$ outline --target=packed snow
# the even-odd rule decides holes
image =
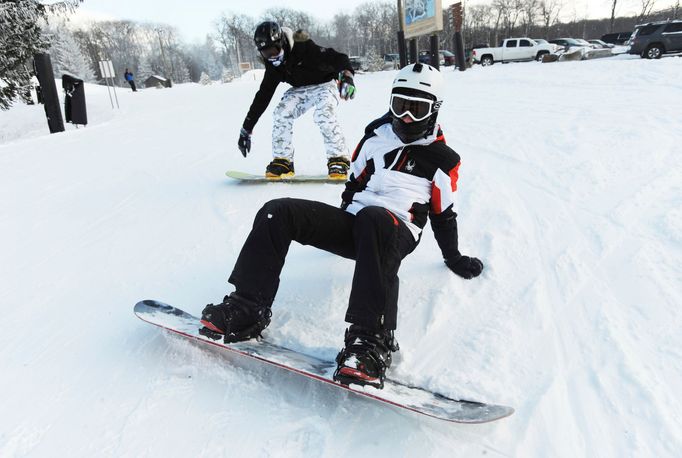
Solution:
[[[328,457],[363,456],[673,457],[682,455],[682,178],[680,118],[682,57],[651,61],[621,56],[596,61],[498,65],[461,72],[443,69],[448,91],[439,118],[448,142],[462,157],[456,207],[462,252],[482,259],[486,267],[479,279],[462,280],[445,268],[431,231],[427,227],[419,248],[402,263],[398,338],[401,348],[390,376],[452,396],[515,407],[513,416],[486,425],[455,425],[397,410],[282,371],[240,360],[172,336],[134,318],[132,307],[139,299],[158,299],[198,315],[206,303],[218,301],[233,288],[226,281],[258,208],[269,199],[288,196],[340,203],[341,184],[287,184],[243,185],[225,178],[228,168],[261,174],[270,159],[271,106],[254,131],[252,154],[244,160],[236,147],[239,128],[259,83],[258,71],[228,85],[176,85],[172,89],[118,90],[120,109],[112,109],[105,87],[86,85],[90,125],[50,136],[42,106],[21,105],[0,114],[0,373],[0,457],[46,456],[225,456]],[[331,360],[342,345],[345,313],[353,269],[353,262],[295,243],[289,253],[267,337],[275,343]],[[350,146],[358,142],[367,122],[386,112],[393,72],[357,75],[357,99],[340,104],[340,119]],[[324,173],[326,164],[320,135],[309,112],[295,126],[296,169],[299,174]]]

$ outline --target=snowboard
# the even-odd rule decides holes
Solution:
[[[314,183],[344,184],[347,181],[344,179],[340,180],[330,179],[327,174],[313,175],[295,175],[289,178],[275,179],[268,179],[263,175],[259,175],[238,171],[233,171],[231,170],[226,172],[226,176],[244,183]]]
[[[266,365],[274,366],[352,393],[365,398],[387,404],[394,407],[454,423],[486,423],[506,417],[514,413],[514,408],[464,400],[457,400],[391,379],[385,379],[383,390],[353,385],[347,386],[335,382],[332,378],[336,363],[300,353],[272,343],[265,339],[226,344],[221,340],[214,340],[199,333],[202,326],[198,318],[182,310],[156,300],[144,300],[135,305],[134,312],[137,317],[144,321],[189,339],[213,346],[219,347],[229,352],[258,361]]]

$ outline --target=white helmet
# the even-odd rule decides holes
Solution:
[[[392,118],[392,127],[395,134],[405,143],[410,143],[433,133],[435,127],[439,109],[443,99],[444,86],[443,77],[438,70],[427,64],[416,63],[407,66],[399,71],[393,82],[389,107],[389,112]],[[405,119],[409,115],[413,121],[408,123]]]
[[[443,101],[444,84],[442,74],[435,68],[428,64],[416,63],[408,65],[400,70],[393,81],[392,92],[398,88],[405,88],[425,92],[435,97],[435,101]]]

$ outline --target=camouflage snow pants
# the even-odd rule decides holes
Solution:
[[[337,118],[337,106],[339,102],[339,98],[335,82],[331,81],[322,84],[291,88],[286,91],[273,113],[272,149],[274,158],[286,158],[293,161],[294,151],[292,142],[294,121],[314,106],[314,122],[318,125],[323,137],[327,157],[342,156],[348,155],[343,134]]]

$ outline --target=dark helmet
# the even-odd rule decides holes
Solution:
[[[281,49],[282,47],[282,31],[280,25],[273,21],[264,21],[257,26],[254,35],[254,41],[258,50],[260,51],[267,48],[275,46]]]

